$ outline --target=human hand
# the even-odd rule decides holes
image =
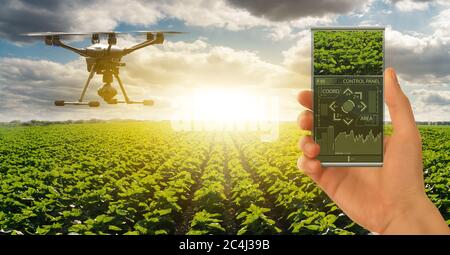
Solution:
[[[315,158],[319,155],[320,147],[310,136],[303,137],[299,142],[299,146],[303,153],[298,162],[298,167],[316,182],[320,187],[351,219],[372,232],[391,234],[397,233],[410,234],[428,233],[432,234],[443,233],[450,234],[449,228],[437,209],[428,198],[425,193],[423,175],[421,138],[415,122],[410,103],[408,99],[401,89],[394,69],[388,67],[385,72],[385,101],[388,107],[393,127],[393,135],[384,137],[384,166],[379,168],[367,167],[322,167],[320,161]],[[308,109],[299,115],[298,122],[301,129],[311,130],[313,125],[312,100],[312,91],[301,91],[298,96],[299,103]]]

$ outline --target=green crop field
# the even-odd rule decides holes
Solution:
[[[280,140],[270,143],[260,143],[258,134],[248,133],[196,132],[175,132],[170,130],[170,123],[128,121],[124,122],[77,124],[56,124],[45,126],[0,126],[0,233],[9,234],[221,234],[361,234],[368,233],[345,216],[315,184],[297,169],[296,162],[299,155],[297,148],[298,138],[305,133],[298,130],[294,124],[282,124],[280,128]],[[420,130],[423,138],[424,166],[427,193],[450,224],[450,128],[422,126]]]
[[[341,31],[314,31],[314,75],[381,75],[383,72],[383,31],[379,30],[363,30]]]

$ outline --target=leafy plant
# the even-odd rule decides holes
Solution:
[[[275,234],[281,232],[281,229],[275,226],[275,221],[266,217],[265,213],[271,210],[267,208],[262,208],[255,205],[251,205],[246,211],[239,214],[237,219],[243,219],[243,222],[241,223],[241,227],[237,233],[238,235],[249,234]]]
[[[221,234],[225,233],[225,229],[219,224],[223,221],[218,217],[222,216],[218,213],[209,213],[205,210],[203,210],[196,213],[193,218],[190,225],[190,230],[186,233],[189,235],[194,235],[217,234]]]

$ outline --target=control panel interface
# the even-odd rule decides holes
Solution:
[[[321,28],[312,30],[312,86],[314,97],[314,124],[313,135],[315,140],[320,146],[320,154],[318,158],[324,166],[381,166],[383,161],[383,124],[384,120],[383,89],[384,81],[383,77],[384,63],[384,28],[379,28]]]

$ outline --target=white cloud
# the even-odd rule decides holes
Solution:
[[[423,89],[416,89],[410,93],[415,99],[412,103],[414,112],[417,120],[427,121],[450,120],[450,91],[442,91]]]
[[[276,41],[284,39],[288,37],[293,37],[292,28],[288,23],[284,22],[276,25],[275,26],[275,27],[270,29],[270,38]]]
[[[446,0],[436,0],[435,2],[439,5],[445,7],[449,7],[450,5],[450,1]]]
[[[71,19],[69,30],[76,31],[85,31],[112,30],[121,22],[133,25],[150,25],[154,24],[159,20],[165,17],[156,3],[152,1],[148,2],[144,1],[129,1],[111,0],[107,1],[103,0],[98,0],[85,5],[80,5],[76,8],[72,10],[71,8],[64,9],[66,13],[62,16]]]
[[[427,105],[434,106],[445,106],[450,107],[450,91],[440,91],[432,90],[419,89],[411,91],[411,94],[417,96],[419,99],[419,101]],[[450,115],[450,110],[449,113]]]
[[[327,16],[319,17],[307,17],[298,19],[291,21],[290,20],[290,25],[295,28],[302,29],[309,28],[313,26],[322,26],[329,25],[335,22],[336,22],[336,20],[337,16],[333,15],[325,15]]]
[[[124,58],[128,63],[126,68],[123,73],[135,80],[141,80],[141,82],[150,83],[156,86],[174,86],[191,87],[195,86],[236,87],[244,86],[265,88],[272,87],[290,87],[297,78],[296,74],[281,66],[269,63],[261,59],[255,52],[234,50],[228,47],[210,45],[206,42],[201,40],[197,40],[191,43],[181,42],[174,43],[170,41],[164,44],[163,49],[159,47],[150,47],[137,54],[133,54]]]
[[[395,49],[407,51],[419,54],[423,52],[423,51],[427,46],[428,45],[427,41],[422,38],[417,37],[412,35],[405,34],[398,31],[394,30],[390,27],[387,27],[385,35],[386,36],[385,40],[386,40],[387,47],[389,47]]]
[[[422,1],[406,0],[403,0],[399,1],[395,1],[395,6],[399,11],[406,12],[419,11],[423,11],[428,9],[430,5],[429,1]]]
[[[437,32],[430,35],[411,34],[403,33],[388,27],[386,31],[386,65],[395,67],[398,71],[403,79],[409,82],[423,84],[445,84],[450,82],[450,43],[445,37],[441,37]]]
[[[175,17],[185,21],[187,25],[206,27],[210,26],[221,27],[231,30],[241,30],[246,28],[264,25],[268,25],[270,23],[263,19],[251,15],[248,11],[235,9],[231,7],[221,0],[217,1],[188,0],[186,1],[173,1],[163,2],[161,9],[168,17]]]
[[[282,52],[284,58],[283,63],[287,68],[294,72],[298,73],[301,78],[299,86],[306,88],[310,87],[311,61],[311,34],[309,30],[304,30],[299,33],[299,38],[294,46]]]
[[[136,76],[144,78],[153,78],[145,72],[145,69],[152,69],[167,72],[165,80],[163,74],[157,75],[163,81],[162,85],[205,86],[254,86],[263,88],[272,87],[284,87],[289,86],[292,75],[290,71],[281,66],[269,63],[261,59],[255,52],[235,50],[228,47],[211,45],[204,41],[199,40],[190,43],[184,42],[168,42],[163,45],[163,49],[154,47],[146,49],[146,52],[129,56],[129,60],[133,63],[127,70],[130,72],[129,76]],[[175,83],[168,82],[174,78],[170,78],[178,75],[191,77],[188,79],[175,79]],[[143,73],[138,74],[139,70]],[[140,70],[141,67],[145,68]]]
[[[450,43],[450,9],[446,9],[446,10],[441,11],[437,16],[433,17],[432,21],[430,24],[431,27],[434,28],[435,32],[434,34],[437,36]]]
[[[269,31],[269,36],[272,40],[277,41],[285,39],[295,39],[303,36],[304,30],[312,27],[319,26],[323,26],[330,25],[336,22],[337,15],[327,15],[323,17],[305,17],[290,21],[278,22],[270,22],[266,25]]]

